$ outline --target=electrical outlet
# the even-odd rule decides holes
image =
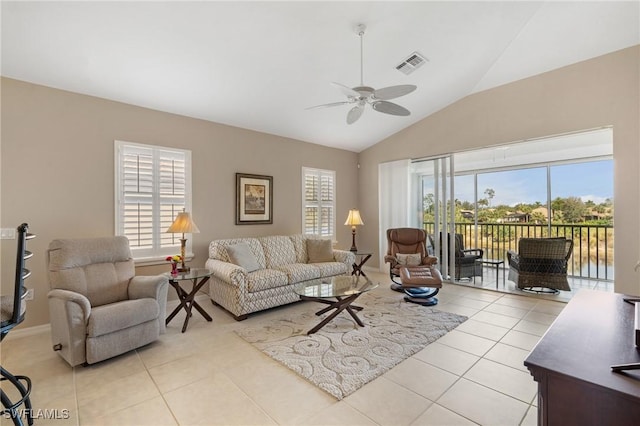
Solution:
[[[28,288],[25,296],[25,301],[29,301],[34,299],[34,296],[35,290],[32,288],[29,289]]]
[[[13,228],[1,228],[0,235],[0,239],[15,239],[16,237],[16,230]]]

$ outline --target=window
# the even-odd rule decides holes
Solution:
[[[115,145],[116,179],[115,187],[116,209],[116,235],[126,236],[129,240],[133,256],[137,260],[158,260],[170,254],[175,254],[179,247],[181,234],[165,233],[178,213],[185,209],[191,211],[191,151],[117,141]],[[186,249],[190,252],[190,238]]]
[[[302,187],[303,192],[302,196],[303,202],[302,209],[303,233],[309,235],[314,235],[326,238],[334,239],[335,235],[335,171],[309,168],[303,167],[302,171],[303,177]]]

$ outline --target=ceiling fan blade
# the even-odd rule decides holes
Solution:
[[[410,115],[410,111],[403,107],[394,103],[386,101],[376,101],[371,104],[374,110],[384,113],[397,116],[406,116]]]
[[[363,104],[359,104],[351,109],[348,113],[347,116],[347,124],[352,124],[358,120],[362,114],[364,110],[364,106]]]
[[[374,91],[375,98],[382,100],[387,100],[392,99],[403,96],[412,92],[418,87],[414,85],[397,85],[395,86],[391,86],[379,89]]]
[[[342,102],[337,102],[325,104],[318,105],[305,108],[305,110],[307,110],[319,108],[324,108],[338,106],[352,103],[354,102],[346,101],[340,101]]]
[[[360,93],[350,88],[339,83],[333,82],[331,84],[338,88],[343,94],[349,97],[357,98],[360,97]]]

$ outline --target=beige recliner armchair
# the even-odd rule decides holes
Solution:
[[[127,237],[109,237],[85,239],[61,239],[52,241],[49,246],[47,262],[51,290],[48,295],[53,348],[72,366],[85,363],[92,364],[132,350],[155,341],[165,330],[165,317],[168,283],[168,278],[161,276],[135,276],[135,269]]]

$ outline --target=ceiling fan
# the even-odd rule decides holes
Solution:
[[[348,104],[356,104],[353,108],[349,110],[346,120],[347,124],[353,124],[359,119],[364,111],[366,103],[368,104],[376,111],[391,115],[402,116],[406,116],[410,115],[410,111],[399,105],[388,101],[408,94],[416,90],[417,86],[413,85],[399,85],[376,89],[364,85],[363,80],[363,36],[366,29],[365,25],[361,24],[356,27],[356,32],[360,39],[360,86],[350,88],[339,83],[333,82],[332,85],[338,88],[347,98],[347,101],[336,102],[314,106],[305,109],[311,109],[338,106]]]

